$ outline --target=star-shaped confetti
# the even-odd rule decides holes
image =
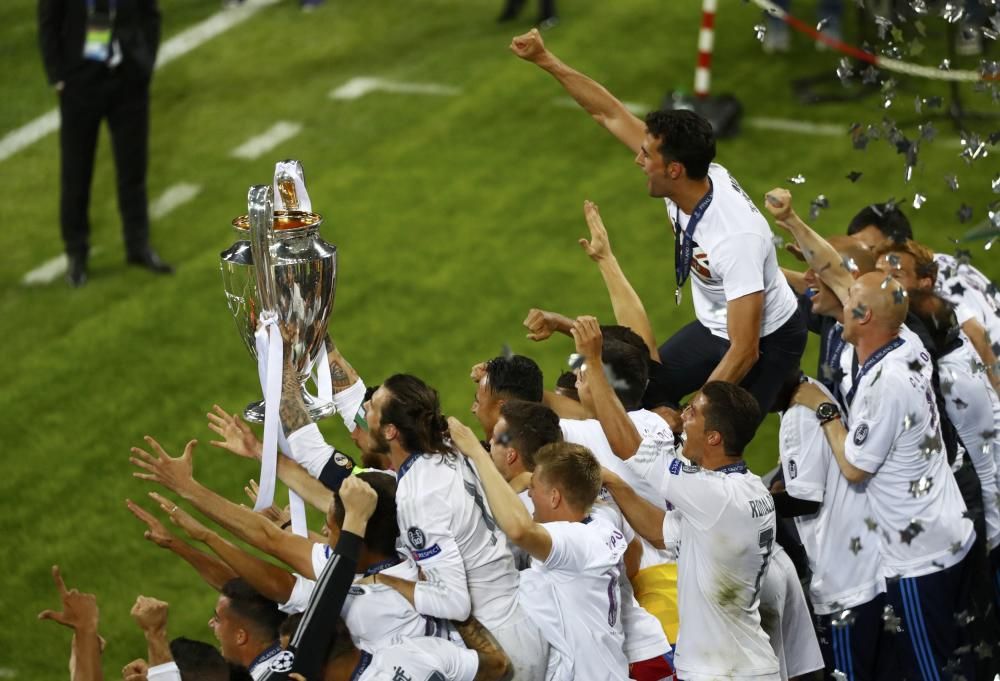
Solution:
[[[809,215],[811,222],[817,219],[821,210],[829,208],[829,201],[822,193],[810,202],[810,208]]]
[[[912,497],[919,498],[928,494],[933,486],[933,476],[924,476],[916,480],[909,482],[909,492]]]
[[[864,304],[860,304],[852,309],[852,316],[856,319],[863,319],[867,312],[867,308]]]
[[[950,545],[950,550],[952,554],[958,554],[962,550],[963,546],[962,542],[956,541]]]
[[[908,295],[906,291],[900,287],[898,287],[893,290],[893,296],[894,304],[903,304],[906,300]]]
[[[958,281],[951,286],[949,288],[950,293],[955,296],[964,296],[966,292],[966,288]]]
[[[934,437],[928,436],[925,437],[920,446],[920,450],[924,455],[926,459],[929,459],[932,455],[940,450],[941,446],[941,442],[936,433]]]
[[[959,180],[955,174],[945,176],[946,183],[947,183],[951,191],[957,191],[959,188]]]
[[[849,549],[855,556],[863,549],[860,537],[852,537],[850,540],[850,544]]]
[[[762,24],[757,24],[753,27],[755,34],[756,39],[761,42],[765,39],[767,28],[765,24],[761,23]]]
[[[960,398],[956,398],[952,400],[954,404],[957,409],[962,410],[966,409],[970,405],[964,401]]]
[[[908,362],[908,367],[911,371],[919,373],[923,371],[923,365],[917,358]]]
[[[831,616],[830,621],[832,627],[836,629],[843,628],[851,625],[856,621],[856,616],[850,608],[839,612]]]
[[[981,641],[974,649],[976,655],[979,659],[992,658],[993,652],[993,646],[985,641]]]
[[[889,265],[893,268],[897,270],[901,268],[901,257],[895,253],[891,253],[886,256],[886,260]]]
[[[863,173],[858,171],[852,171],[845,177],[853,183],[855,183],[862,177]]]
[[[869,531],[876,531],[878,527],[877,523],[874,518],[869,516],[864,519],[864,521]]]
[[[914,209],[918,210],[922,208],[927,199],[925,195],[919,193],[915,193],[912,204]]]
[[[967,610],[963,610],[963,611],[955,613],[954,617],[957,624],[961,627],[965,627],[976,619],[975,615],[971,613]]]
[[[950,381],[942,380],[940,384],[941,391],[943,395],[950,395],[954,384]]]
[[[846,255],[842,257],[840,264],[842,268],[849,272],[857,272],[859,268],[858,267],[854,259]]]
[[[577,370],[581,368],[585,363],[585,359],[583,355],[576,353],[572,353],[568,359],[568,366],[573,370]]]
[[[912,427],[916,420],[916,415],[909,413],[904,416],[903,423],[903,428],[904,432],[909,430]]]
[[[973,215],[973,211],[972,207],[967,205],[963,203],[959,209],[956,214],[958,218],[960,223],[966,223],[971,219]]]
[[[919,520],[913,519],[908,526],[899,532],[900,536],[900,541],[908,545],[910,545],[914,538],[925,530],[922,524]]]
[[[804,184],[806,182],[806,178],[800,173],[792,177],[787,178],[788,182],[798,185]]]

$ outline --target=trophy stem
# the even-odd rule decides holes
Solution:
[[[333,403],[323,401],[310,394],[305,388],[305,381],[303,381],[301,388],[302,398],[311,419],[314,422],[318,421],[331,415],[335,412],[335,407]],[[247,405],[243,414],[246,421],[256,423],[264,423],[265,413],[265,400],[260,400]]]

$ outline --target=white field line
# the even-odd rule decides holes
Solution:
[[[152,202],[149,213],[152,220],[160,220],[181,205],[190,201],[201,191],[201,186],[184,183],[179,183],[168,188]],[[27,273],[22,279],[22,284],[28,286],[49,284],[66,273],[68,265],[66,254],[62,254],[49,260]],[[96,254],[101,251],[100,247],[94,247],[91,254]]]
[[[303,128],[302,123],[279,121],[262,134],[252,137],[231,152],[230,156],[246,160],[253,160],[273,149],[280,144],[298,134]]]
[[[357,99],[373,92],[379,91],[400,94],[413,94],[447,96],[452,96],[460,94],[461,90],[451,86],[434,83],[415,83],[389,80],[375,77],[355,77],[328,93],[328,98],[338,100],[350,100]]]
[[[180,183],[167,188],[151,205],[149,211],[151,220],[160,220],[179,206],[188,202],[195,198],[201,190],[202,186],[186,183]]]
[[[797,133],[816,136],[833,137],[847,137],[848,131],[844,124],[816,123],[787,119],[764,117],[748,117],[744,122],[748,127],[759,130],[767,130]]]
[[[243,5],[219,12],[172,37],[161,45],[156,64],[157,69],[184,55],[248,19],[265,7],[275,4],[278,0],[247,0]],[[60,125],[59,110],[54,108],[26,124],[4,135],[0,140],[0,162],[4,161],[25,148],[57,130]]]
[[[0,679],[10,679],[15,678],[19,675],[16,670],[8,668],[0,668]]]

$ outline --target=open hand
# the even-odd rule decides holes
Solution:
[[[535,63],[547,53],[541,34],[538,30],[533,28],[528,32],[513,38],[510,47],[511,51],[518,57],[527,61]]]
[[[95,595],[91,594],[81,593],[76,589],[67,589],[58,566],[54,565],[52,569],[52,576],[61,600],[63,611],[43,610],[37,617],[41,620],[51,620],[78,631],[97,632],[99,617],[99,612]]]
[[[263,445],[249,426],[237,414],[229,414],[218,405],[213,405],[213,411],[207,414],[210,429],[224,439],[220,441],[210,441],[211,446],[227,450],[241,457],[260,460]]]
[[[448,417],[447,421],[449,428],[450,438],[457,449],[464,455],[469,456],[478,450],[482,450],[482,446],[478,438],[470,428],[454,417]]]
[[[157,455],[156,457],[138,447],[132,447],[131,452],[135,455],[129,458],[132,463],[147,472],[133,472],[133,477],[156,482],[171,490],[179,493],[194,482],[192,454],[198,440],[189,441],[180,457],[171,457],[152,436],[145,436],[145,440]]]
[[[598,206],[587,199],[584,203],[584,212],[591,236],[590,240],[579,238],[579,244],[593,261],[597,262],[613,255],[606,228],[600,215]]]
[[[282,509],[272,504],[271,506],[258,512],[279,527],[285,527],[291,520],[290,506],[286,506]],[[248,485],[243,488],[245,492],[255,506],[259,492],[259,488],[258,484],[254,479],[250,479]]]
[[[211,532],[207,527],[198,521],[172,501],[162,496],[155,492],[150,492],[149,495],[155,502],[159,504],[162,510],[166,513],[173,524],[179,527],[194,540],[202,542],[207,540]]]
[[[144,533],[144,537],[158,546],[162,548],[170,548],[172,544],[174,537],[157,518],[138,505],[130,499],[126,499],[126,505],[132,514],[149,527]]]

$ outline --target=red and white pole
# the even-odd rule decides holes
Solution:
[[[717,0],[703,0],[702,11],[702,19],[698,42],[698,59],[695,72],[694,93],[697,98],[704,99],[709,95],[711,80],[711,61],[714,44],[714,25],[717,6]]]

